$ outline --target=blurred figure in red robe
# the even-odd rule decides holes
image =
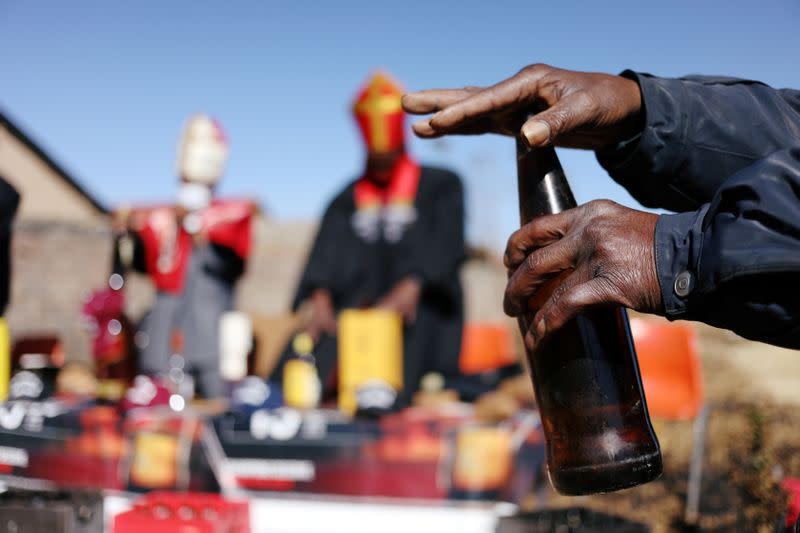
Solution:
[[[255,205],[249,200],[215,199],[214,189],[223,174],[228,155],[228,141],[219,123],[206,115],[196,115],[188,121],[179,147],[178,162],[179,179],[176,205],[130,210],[117,216],[115,226],[122,235],[119,246],[124,263],[148,274],[157,290],[155,303],[142,324],[139,346],[141,350],[139,365],[144,374],[169,374],[174,382],[190,374],[195,378],[200,394],[208,398],[217,398],[225,395],[224,382],[220,373],[219,337],[220,319],[226,311],[232,310],[235,283],[241,276],[251,248],[251,228]],[[175,331],[181,331],[182,346],[174,346]],[[182,352],[183,358],[169,359],[176,350]]]

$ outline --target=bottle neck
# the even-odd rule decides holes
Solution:
[[[520,216],[522,226],[538,216],[557,213],[577,206],[576,202],[554,149],[550,147],[529,149],[521,139],[517,139],[517,164]]]

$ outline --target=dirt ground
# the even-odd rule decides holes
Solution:
[[[784,476],[800,476],[800,352],[782,349],[747,341],[727,332],[699,325],[698,333],[709,416],[706,434],[699,521],[696,529],[715,532],[740,531],[773,532],[786,507],[786,495],[779,489],[779,480]],[[580,506],[621,516],[649,525],[654,533],[689,530],[682,521],[686,493],[688,466],[693,441],[692,422],[653,421],[663,451],[664,473],[659,480],[637,488],[612,494],[578,498],[560,497],[548,491],[532,498],[526,507],[557,506]]]

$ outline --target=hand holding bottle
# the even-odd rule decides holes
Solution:
[[[654,234],[657,215],[630,209],[607,200],[598,200],[552,215],[538,217],[514,233],[509,239],[504,258],[510,276],[504,299],[505,312],[514,317],[531,310],[536,312],[532,325],[525,337],[526,346],[531,350],[550,332],[559,329],[570,319],[592,306],[614,304],[644,312],[656,313],[661,311],[662,299],[655,268],[654,249]]]

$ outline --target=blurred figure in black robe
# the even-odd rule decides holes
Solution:
[[[16,189],[4,179],[0,178],[0,317],[4,316],[6,307],[10,298],[11,264],[11,244],[12,224],[20,202],[20,196]]]
[[[398,405],[407,404],[425,372],[437,372],[446,378],[457,377],[463,322],[463,302],[458,270],[465,257],[463,189],[459,177],[448,170],[419,166],[404,150],[404,117],[400,103],[402,92],[385,74],[376,74],[358,96],[354,106],[354,114],[363,134],[368,154],[364,174],[346,187],[331,202],[324,215],[293,303],[295,309],[307,301],[312,312],[307,331],[317,341],[314,353],[322,385],[331,385],[336,367],[336,317],[342,309],[376,307],[397,311],[404,319],[404,389],[399,396]],[[282,364],[273,373],[279,380]]]
[[[4,318],[11,291],[11,250],[12,226],[20,201],[20,195],[12,185],[0,177],[0,403],[6,399],[9,391],[9,383],[11,368],[10,346],[8,329]]]

